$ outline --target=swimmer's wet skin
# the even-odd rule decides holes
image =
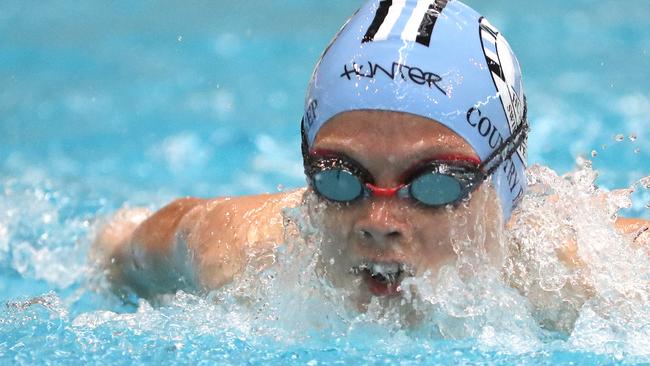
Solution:
[[[517,222],[514,209],[526,191],[525,165],[528,124],[522,79],[518,61],[500,32],[484,18],[459,1],[435,0],[427,9],[415,0],[407,0],[402,8],[388,1],[370,0],[351,18],[322,56],[311,80],[301,125],[305,168],[309,187],[287,193],[216,199],[180,198],[149,217],[141,210],[124,210],[105,226],[96,239],[96,253],[106,267],[115,291],[129,290],[147,298],[181,289],[203,291],[218,288],[232,281],[256,255],[273,252],[279,245],[302,233],[286,230],[283,208],[303,206],[320,234],[320,266],[333,286],[349,290],[359,303],[367,303],[369,298],[401,296],[403,279],[437,271],[457,259],[453,241],[464,237],[491,256],[499,246],[500,232]],[[636,234],[639,244],[648,245],[648,221],[621,218],[616,224],[622,233]],[[571,242],[563,254],[568,262],[577,255]]]

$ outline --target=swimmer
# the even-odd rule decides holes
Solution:
[[[370,0],[347,22],[321,56],[309,85],[301,127],[304,164],[308,187],[291,192],[242,197],[208,199],[188,198],[178,199],[152,215],[145,209],[126,209],[117,213],[99,232],[95,244],[113,288],[120,294],[131,290],[145,299],[180,290],[200,292],[221,288],[239,275],[253,258],[273,252],[293,235],[307,235],[286,230],[287,219],[282,210],[293,207],[305,207],[322,238],[320,250],[320,268],[332,285],[356,293],[360,303],[374,297],[387,298],[400,296],[403,279],[437,272],[459,256],[453,242],[463,239],[485,249],[486,255],[496,255],[504,229],[517,224],[516,207],[526,192],[526,143],[529,129],[526,102],[519,62],[501,33],[485,19],[458,0],[404,1]],[[639,244],[649,244],[648,221],[621,218],[616,224],[620,232],[637,234]],[[569,242],[563,254],[569,263],[576,254]]]

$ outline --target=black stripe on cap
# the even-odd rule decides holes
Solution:
[[[376,34],[388,15],[389,10],[393,3],[392,0],[382,0],[379,5],[375,17],[368,30],[363,38],[362,43],[370,42],[373,41]]]
[[[486,55],[486,61],[487,59],[488,66],[491,72],[505,82],[505,76],[502,68],[501,65]]]
[[[416,38],[416,42],[428,47],[430,43],[434,27],[438,17],[447,5],[448,0],[435,0],[433,4],[431,4],[426,12],[424,17],[421,23],[418,31],[418,35]]]

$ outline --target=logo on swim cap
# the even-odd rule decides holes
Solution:
[[[354,61],[349,65],[344,65],[341,77],[350,80],[362,78],[368,78],[372,79],[376,77],[385,77],[393,80],[400,78],[405,81],[410,81],[419,85],[424,85],[430,88],[437,88],[444,96],[448,93],[438,84],[443,80],[442,77],[432,72],[425,71],[418,67],[401,64],[397,62],[393,62],[391,66],[383,65],[369,61],[364,64],[358,64]]]
[[[425,117],[443,124],[468,142],[483,162],[493,154],[503,142],[508,140],[525,120],[525,100],[519,63],[504,37],[482,16],[458,0],[370,0],[347,22],[324,52],[315,69],[308,89],[303,120],[305,144],[311,146],[323,125],[340,113],[357,110],[379,110],[408,113]],[[525,144],[521,144],[517,152],[502,162],[493,174],[493,181],[501,201],[505,219],[509,217],[512,208],[525,190]]]

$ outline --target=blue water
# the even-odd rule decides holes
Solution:
[[[438,340],[367,329],[292,343],[255,330],[220,326],[224,320],[197,312],[224,314],[195,298],[175,300],[165,307],[125,306],[96,288],[96,279],[86,260],[96,222],[124,205],[157,208],[175,197],[189,195],[206,197],[270,192],[304,185],[299,150],[299,123],[306,84],[318,55],[345,19],[362,3],[358,1],[327,0],[195,2],[61,1],[54,3],[5,0],[0,7],[0,272],[0,301],[9,305],[0,309],[0,364],[67,364],[73,362],[112,364],[153,363],[296,364],[594,364],[638,361],[636,357],[604,350],[602,354],[567,347],[559,336],[530,352],[510,353],[499,348],[484,348],[477,340]],[[646,127],[650,110],[650,2],[645,0],[615,1],[467,1],[504,32],[523,65],[532,128],[528,159],[563,173],[572,170],[579,155],[590,158],[600,175],[598,183],[607,188],[627,187],[650,173],[650,130]],[[639,190],[627,215],[650,218],[650,193]]]

